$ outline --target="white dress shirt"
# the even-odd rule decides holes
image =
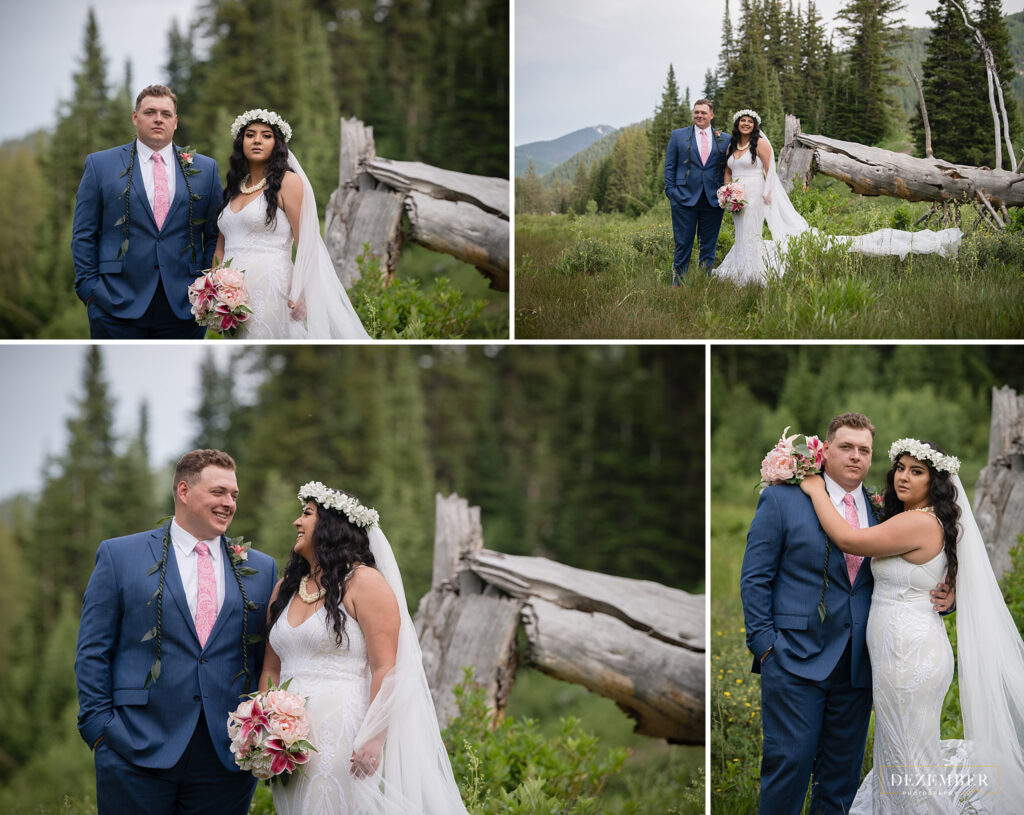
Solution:
[[[194,621],[198,603],[198,554],[194,551],[198,540],[172,520],[171,525],[171,540],[190,612]],[[218,614],[223,605],[225,590],[224,552],[219,538],[206,541],[209,547],[216,582],[217,604]]]
[[[848,493],[830,477],[823,473],[824,480],[829,497],[840,516],[846,519],[845,507],[843,503],[845,497]],[[861,529],[868,527],[867,508],[862,488],[859,484],[856,489],[849,494],[853,496]]]
[[[164,162],[168,184],[169,202],[173,202],[175,192],[176,176],[176,160],[174,154],[173,141],[159,151],[153,150],[137,139],[137,159],[151,210],[154,206],[155,193],[154,164],[152,157],[155,152],[159,152]]]

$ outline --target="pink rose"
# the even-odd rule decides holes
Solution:
[[[219,288],[223,287],[241,289],[245,290],[245,281],[243,273],[237,270],[226,267],[221,267],[216,270],[213,275],[215,285]]]
[[[795,473],[795,463],[790,453],[777,447],[770,451],[762,461],[761,470],[761,477],[763,481],[769,483],[784,482],[794,477]]]
[[[267,692],[265,704],[270,712],[287,717],[299,718],[305,716],[305,701],[296,694],[283,690],[278,689]]]
[[[308,738],[310,730],[308,723],[301,719],[289,716],[275,716],[271,723],[271,734],[279,738],[289,747],[299,740]]]
[[[219,292],[219,296],[222,303],[228,308],[232,310],[237,308],[247,300],[247,294],[245,289],[222,287]]]

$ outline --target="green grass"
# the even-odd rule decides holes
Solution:
[[[1012,338],[1024,337],[1024,231],[996,233],[978,223],[972,209],[961,209],[965,239],[956,258],[910,255],[906,258],[876,258],[824,247],[812,240],[802,241],[785,277],[764,286],[738,286],[698,275],[694,264],[681,288],[669,287],[674,243],[666,200],[636,220],[620,215],[572,216],[516,216],[516,336],[521,339],[552,338],[644,339],[649,338],[831,339]],[[809,190],[793,193],[794,204],[812,226],[832,234],[856,235],[891,226],[903,228],[914,223],[929,207],[888,198],[871,199],[854,195],[838,182],[818,177]],[[717,266],[735,240],[730,215],[724,218],[716,253]]]

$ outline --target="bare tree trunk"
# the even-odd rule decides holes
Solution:
[[[1019,536],[1024,527],[1024,398],[1007,386],[992,389],[992,412],[988,462],[981,472],[975,489],[974,510],[976,519],[997,578],[1001,577],[1011,564],[1009,553],[1017,545]]]
[[[506,555],[484,549],[478,509],[456,496],[438,497],[433,586],[421,602],[416,617],[427,676],[442,725],[455,711],[453,688],[462,679],[463,666],[471,666],[477,679],[486,689],[489,707],[499,715],[509,694],[518,664],[527,664],[564,681],[576,682],[615,701],[636,723],[636,732],[676,742],[698,744],[704,743],[705,621],[704,598],[648,581],[632,580],[577,569],[542,558]],[[521,623],[527,646],[522,654],[515,646]]]
[[[915,158],[905,154],[821,136],[799,133],[784,150],[792,149],[792,157],[784,168],[780,160],[780,177],[786,168],[794,178],[796,167],[808,167],[803,179],[808,183],[814,170],[842,180],[855,192],[864,195],[885,195],[913,201],[932,201],[941,203],[977,199],[980,192],[994,205],[1024,206],[1024,174],[954,164],[935,158]],[[791,178],[781,177],[784,183],[791,183]]]
[[[926,105],[920,80],[911,66],[907,64],[907,68],[911,76],[917,90],[920,108],[922,115],[925,139],[925,150],[927,158],[933,158],[930,123],[928,117]]]

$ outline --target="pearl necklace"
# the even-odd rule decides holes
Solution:
[[[243,182],[240,185],[240,192],[243,194],[248,195],[262,190],[267,185],[267,179],[265,175],[256,185],[249,187]],[[248,174],[246,178],[246,182],[252,177]]]
[[[302,577],[299,584],[298,593],[301,600],[308,604],[312,604],[320,600],[326,593],[326,589],[322,587],[315,593],[309,593],[307,589],[308,575]]]

